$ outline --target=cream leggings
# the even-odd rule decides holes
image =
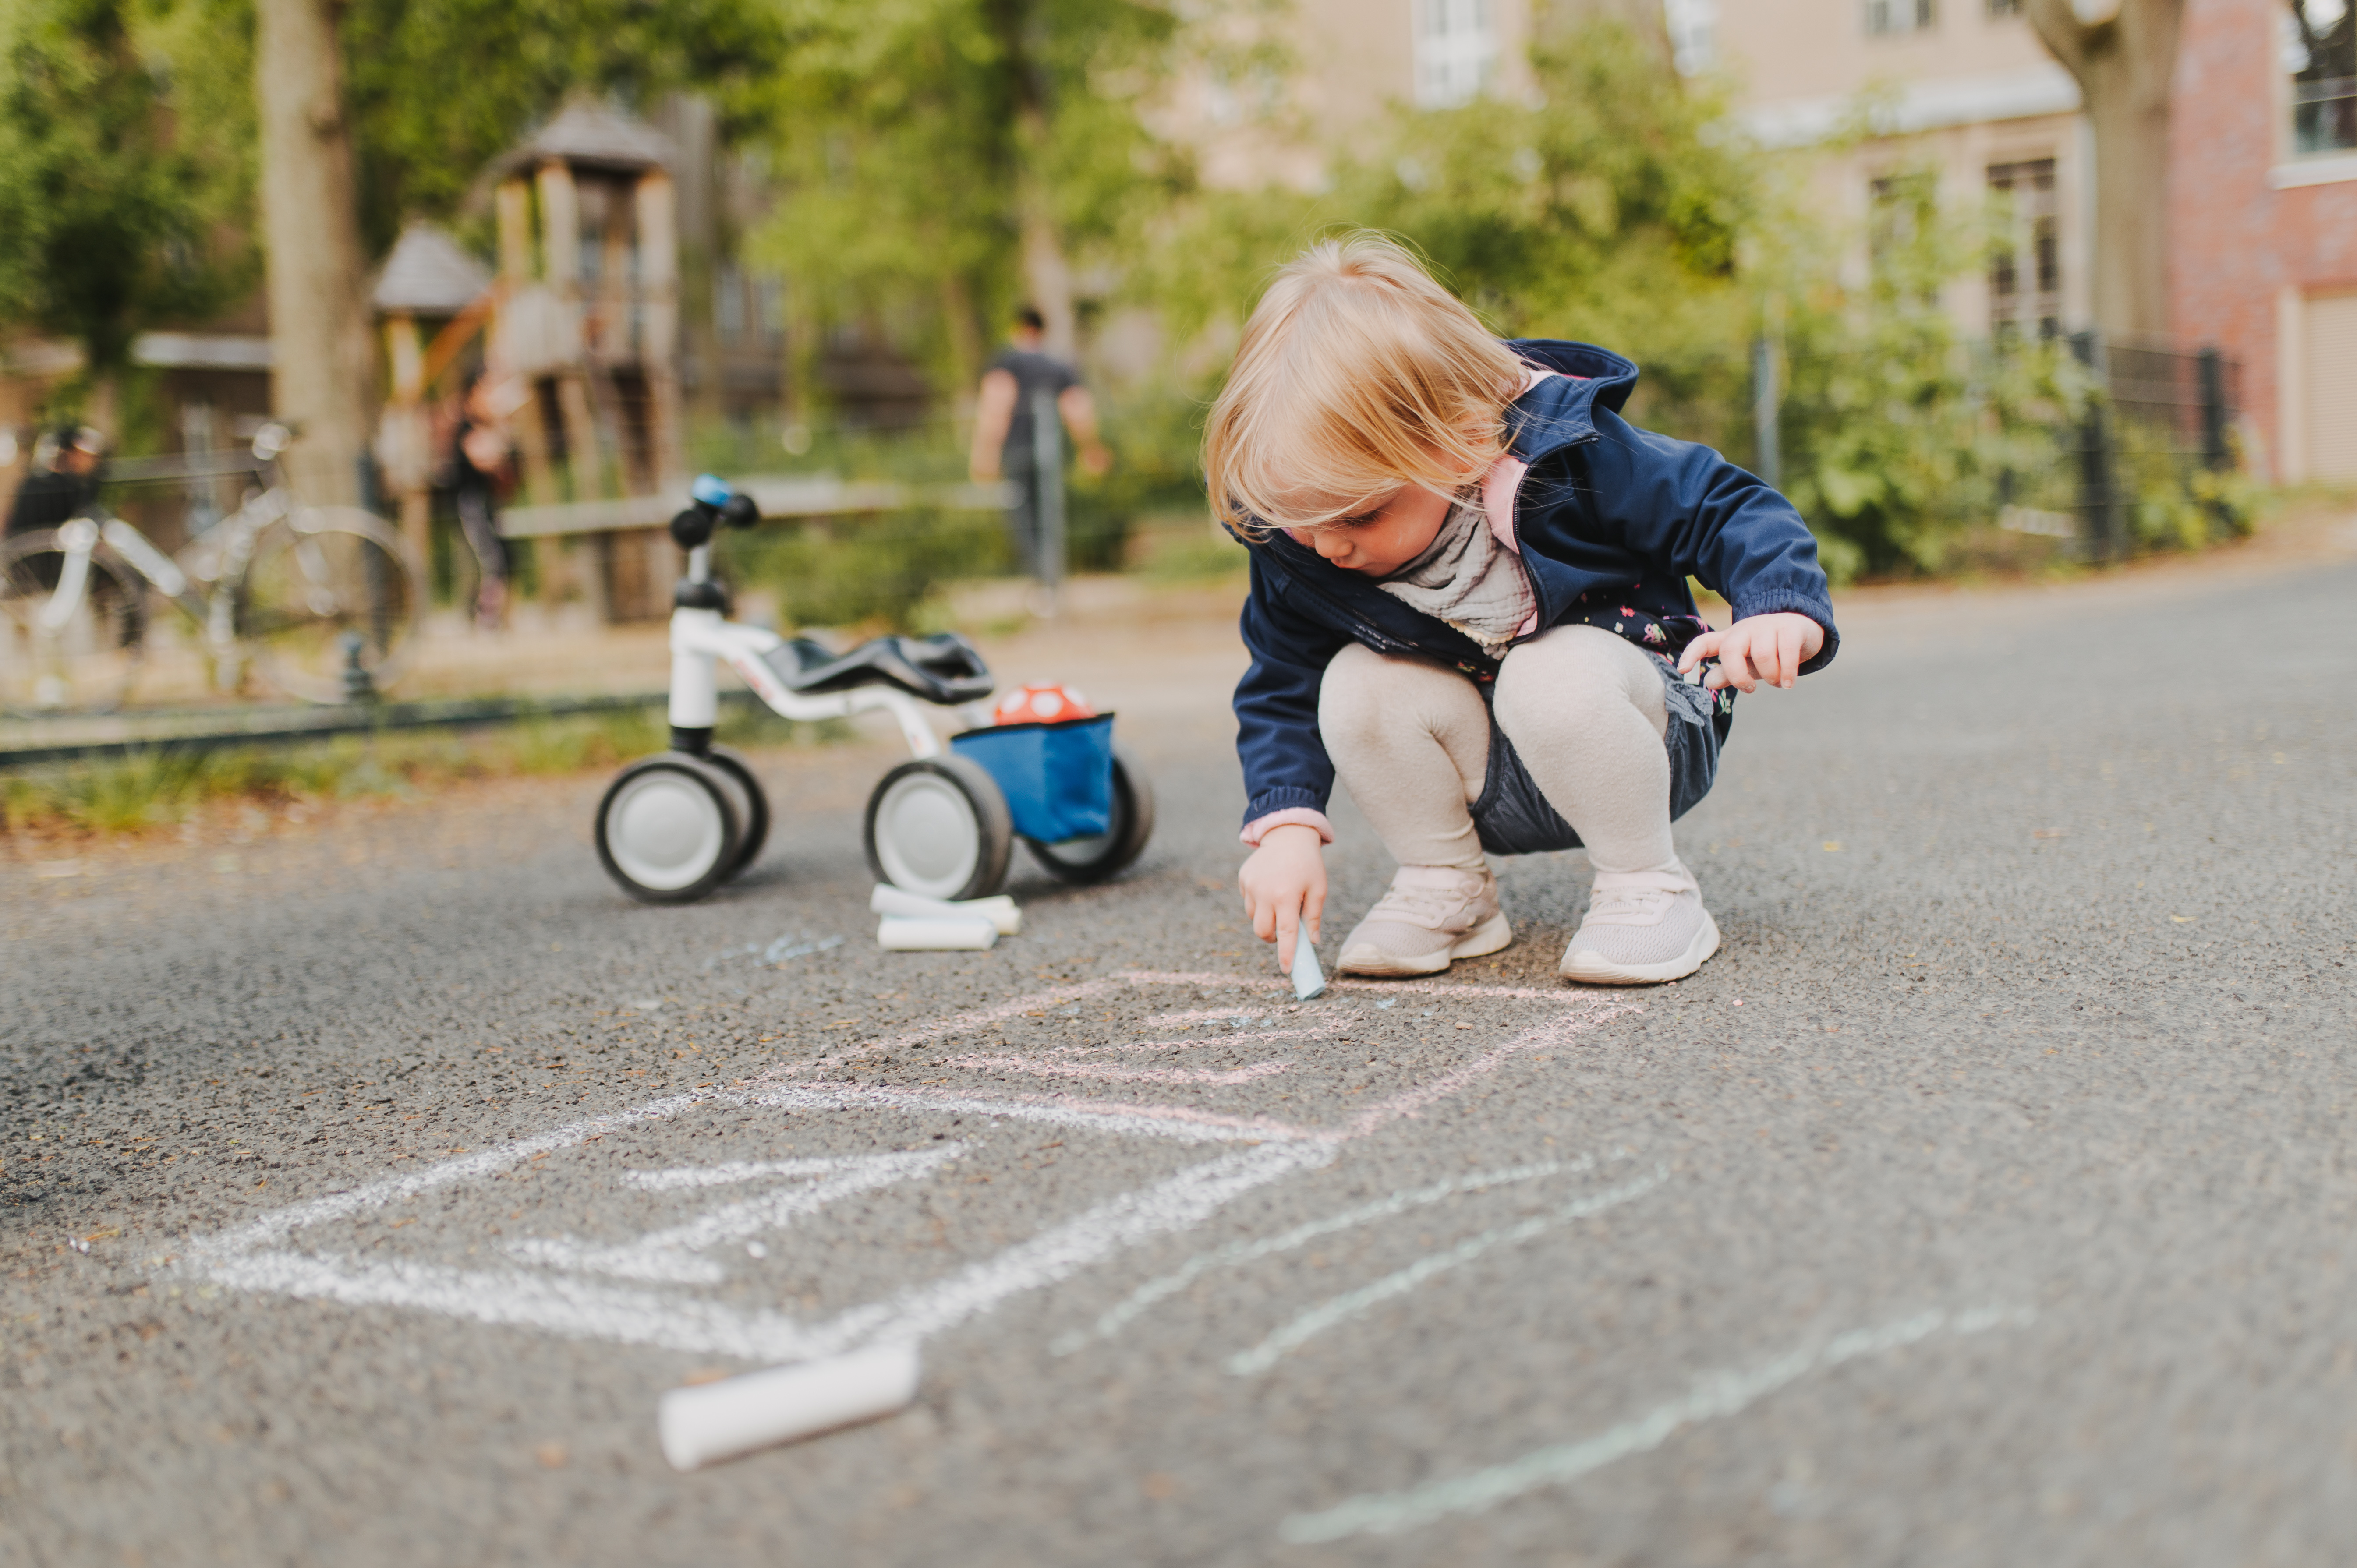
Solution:
[[[1486,863],[1469,808],[1482,794],[1490,757],[1491,714],[1549,804],[1577,831],[1597,872],[1674,870],[1666,702],[1662,668],[1653,657],[1611,631],[1578,624],[1555,628],[1507,652],[1489,707],[1467,675],[1419,657],[1382,655],[1352,643],[1332,659],[1322,680],[1319,710],[1321,738],[1342,779],[1388,850],[1401,865],[1482,868]]]

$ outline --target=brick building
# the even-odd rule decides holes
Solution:
[[[2296,16],[2282,0],[2189,0],[2176,86],[2170,155],[2172,327],[2180,338],[2220,344],[2241,360],[2247,422],[2265,447],[2256,466],[2281,481],[2357,479],[2357,27],[2346,0],[2308,0]]]

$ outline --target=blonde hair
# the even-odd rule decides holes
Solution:
[[[1523,387],[1523,367],[1399,242],[1363,231],[1317,242],[1280,271],[1246,324],[1233,368],[1206,422],[1203,460],[1210,495],[1219,519],[1255,537],[1274,529],[1330,527],[1407,483],[1451,496],[1480,478],[1504,451],[1503,410]]]

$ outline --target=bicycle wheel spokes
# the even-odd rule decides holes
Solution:
[[[65,549],[58,530],[20,535],[0,549],[0,709],[19,714],[105,713],[122,704],[139,669],[145,627],[144,584],[125,567],[105,552],[82,554],[79,562]]]
[[[393,679],[411,650],[420,609],[414,581],[393,537],[372,515],[352,509],[314,508],[271,525],[257,541],[237,593],[236,630],[264,677],[292,695],[316,702],[340,702],[345,695],[346,636],[359,636],[361,665],[380,686]]]

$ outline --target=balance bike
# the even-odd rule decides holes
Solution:
[[[884,776],[866,803],[864,837],[866,858],[879,880],[938,900],[987,897],[1005,880],[1018,827],[1000,781],[977,761],[944,748],[920,704],[953,708],[989,697],[996,682],[974,647],[959,634],[879,637],[839,655],[816,641],[729,621],[726,592],[710,576],[710,539],[720,525],[747,528],[759,520],[753,499],[709,474],[694,481],[692,505],[673,518],[669,530],[689,557],[671,622],[670,750],[627,765],[597,808],[595,840],[601,865],[628,895],[651,903],[684,903],[702,897],[750,865],[767,838],[771,811],[759,780],[740,755],[712,743],[717,711],[716,664],[726,662],[777,714],[809,723],[879,710],[892,714],[913,757]],[[1111,746],[1111,793],[1104,831],[1048,842],[1023,835],[1038,864],[1060,880],[1082,884],[1106,880],[1135,861],[1151,835],[1155,811],[1151,785],[1133,757],[1117,744]]]

